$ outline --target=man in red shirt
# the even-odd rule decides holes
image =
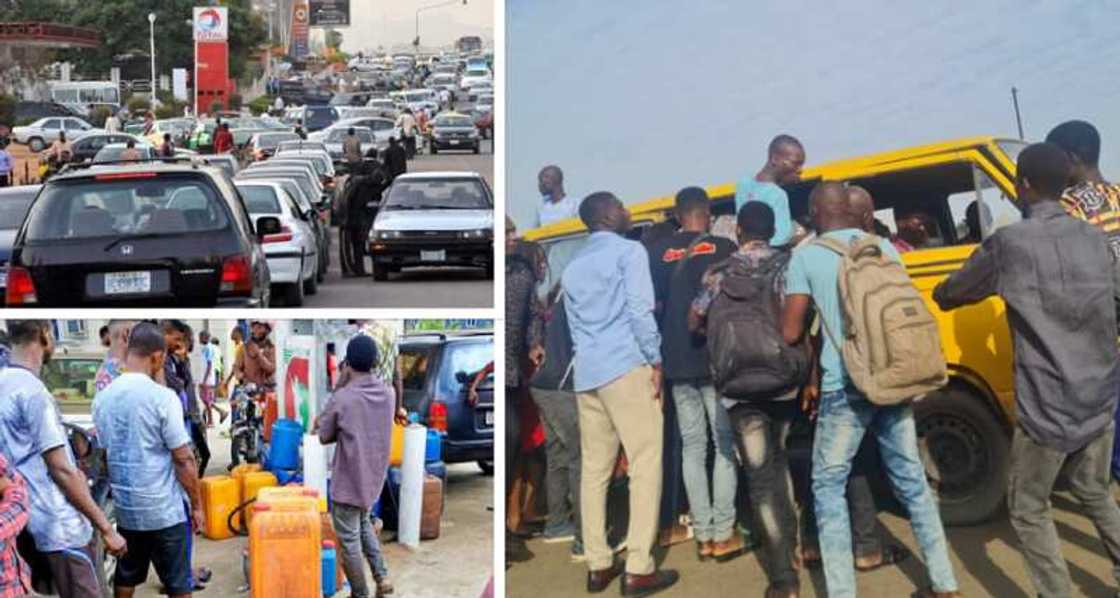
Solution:
[[[217,154],[229,153],[233,149],[234,143],[232,133],[230,132],[228,123],[222,123],[220,127],[215,134],[214,139],[214,152]]]

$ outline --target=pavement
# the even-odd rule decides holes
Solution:
[[[316,296],[305,296],[304,307],[391,307],[414,308],[486,308],[494,306],[494,288],[492,279],[487,278],[483,270],[469,268],[415,268],[407,269],[398,274],[391,274],[386,282],[374,282],[371,275],[363,277],[343,278],[339,264],[338,229],[334,228],[332,232],[331,267]],[[463,152],[419,155],[409,162],[409,172],[442,171],[473,171],[481,174],[493,188],[493,158],[492,141],[483,141],[481,155]],[[366,273],[372,268],[367,258]]]
[[[953,566],[963,597],[1025,598],[1033,595],[1031,583],[1018,547],[1018,541],[1006,517],[979,526],[949,528],[947,532]],[[1111,566],[1091,522],[1079,513],[1079,504],[1068,493],[1058,492],[1052,498],[1056,525],[1073,584],[1074,596],[1094,598],[1115,598],[1117,585]],[[693,542],[686,541],[659,553],[658,560],[662,567],[679,570],[682,580],[659,596],[724,596],[734,587],[738,596],[761,596],[768,582],[755,552],[725,563],[698,563]],[[535,558],[524,563],[515,564],[506,572],[506,595],[511,598],[550,598],[585,594],[586,564],[571,563],[568,544],[546,544],[536,539],[527,543]],[[929,583],[924,566],[918,556],[911,557],[899,565],[857,575],[858,595],[872,597],[905,597]],[[907,518],[884,512],[879,516],[886,542],[906,545],[914,555],[918,552]],[[802,598],[826,596],[823,573],[802,571],[800,576]],[[613,595],[617,590],[617,581],[606,591]]]
[[[481,593],[492,573],[493,517],[493,477],[483,475],[474,463],[449,465],[445,512],[441,524],[441,536],[435,540],[425,541],[414,551],[392,541],[394,533],[385,531],[381,534],[382,548],[395,589],[393,596],[429,598],[455,597],[474,598]],[[233,597],[250,595],[238,591],[245,584],[241,555],[248,538],[235,538],[215,542],[196,535],[193,565],[210,567],[214,576],[204,591],[194,592],[195,596]],[[211,429],[208,437],[212,454],[207,474],[215,475],[225,471],[229,461],[229,440],[221,437],[219,429]],[[153,569],[149,573],[148,584],[137,588],[135,596],[143,598],[160,596],[158,580]],[[334,595],[343,598],[349,595],[348,590],[342,588]],[[366,566],[367,581],[372,582],[372,575]]]

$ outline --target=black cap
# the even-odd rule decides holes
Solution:
[[[377,348],[372,338],[364,334],[360,334],[351,339],[347,346],[345,359],[348,365],[357,372],[366,373],[371,371],[377,359]]]

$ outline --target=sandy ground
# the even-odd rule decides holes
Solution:
[[[982,526],[949,529],[948,534],[954,570],[965,597],[1017,598],[1031,596],[1032,587],[1013,531],[1005,516]],[[663,596],[761,596],[766,585],[766,578],[755,553],[722,564],[697,562],[692,542],[684,542],[658,555],[663,567],[678,569],[682,580]],[[1057,493],[1053,499],[1056,526],[1063,541],[1062,550],[1069,567],[1075,596],[1111,598],[1117,595],[1112,568],[1091,522],[1079,514],[1079,506],[1069,494]],[[570,562],[567,544],[547,544],[535,539],[527,544],[536,557],[526,563],[516,564],[507,571],[506,585],[508,597],[547,598],[585,594],[585,565]],[[909,596],[917,587],[928,585],[927,573],[919,558],[912,557],[900,565],[858,575],[859,596],[892,598]],[[880,518],[887,541],[905,544],[917,555],[917,547],[907,520],[894,514],[883,513]],[[801,571],[802,597],[825,597],[823,574]],[[618,589],[617,582],[607,591],[613,595]]]
[[[33,182],[37,182],[39,164],[37,155],[30,151],[27,146],[14,143],[12,143],[6,148],[14,160],[13,171],[15,178],[15,184],[25,184]]]
[[[393,532],[383,532],[381,539],[391,578],[396,588],[395,596],[410,597],[461,597],[474,598],[480,594],[492,573],[493,515],[493,478],[482,475],[476,464],[449,465],[446,510],[442,520],[440,538],[423,542],[418,550],[413,551],[391,541]],[[241,553],[246,543],[245,537],[214,542],[198,536],[194,551],[194,566],[207,566],[213,570],[213,578],[204,591],[196,592],[196,596],[232,597],[250,595],[239,593],[239,588],[245,584],[242,568]],[[208,434],[213,457],[207,469],[211,476],[224,471],[229,462],[229,442],[215,429]],[[150,571],[147,585],[140,587],[136,593],[137,597],[157,597],[159,586],[154,571]],[[349,596],[348,589],[342,589],[334,595],[342,598]],[[367,580],[372,579],[367,567]]]

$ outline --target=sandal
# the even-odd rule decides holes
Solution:
[[[855,566],[856,571],[863,573],[870,572],[885,567],[895,565],[909,558],[911,554],[909,550],[903,546],[893,545],[885,545],[882,550],[881,561],[874,565],[865,567]]]

